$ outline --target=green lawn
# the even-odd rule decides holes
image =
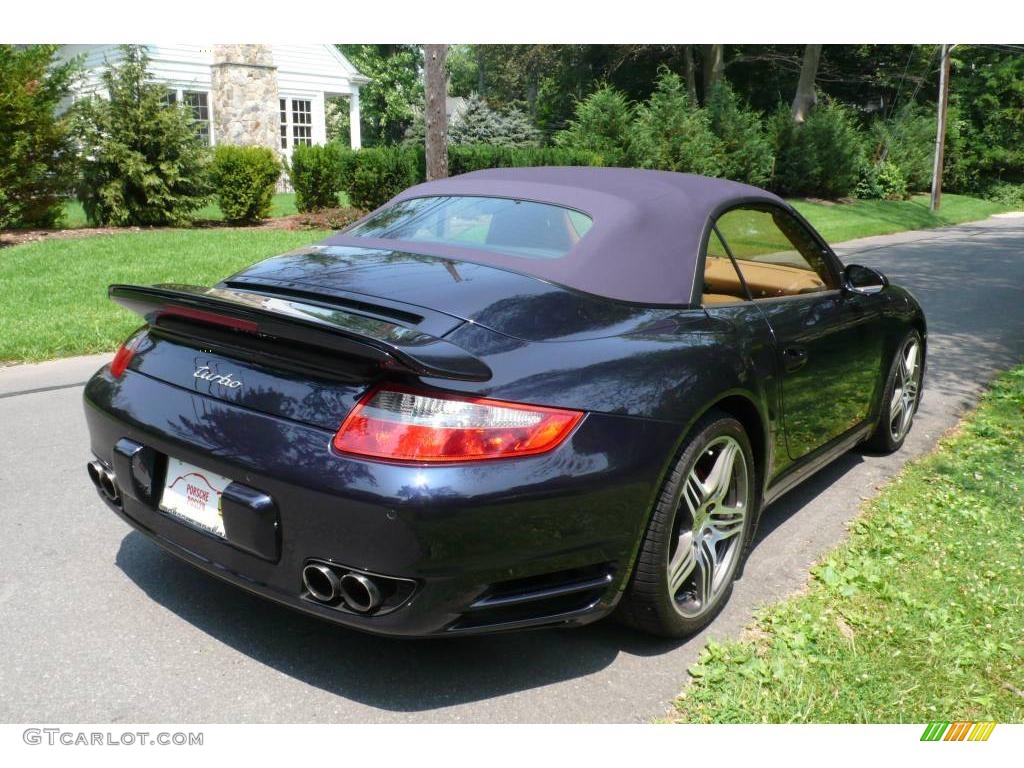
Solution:
[[[708,645],[691,671],[694,681],[676,703],[677,722],[831,722],[1024,721],[1024,369],[1023,365],[998,379],[975,413],[931,455],[908,466],[867,508],[854,525],[850,539],[815,567],[808,592],[762,611],[745,640]]]
[[[258,260],[322,239],[329,233],[314,231],[208,229],[204,230],[165,230],[35,242],[0,250],[0,361],[29,361],[112,350],[140,322],[139,318],[107,300],[106,287],[112,282],[139,283],[176,282],[209,285]]]
[[[801,200],[790,201],[822,235],[831,244],[862,237],[943,226],[984,219],[995,213],[1006,211],[1006,206],[985,200],[961,195],[944,194],[939,211],[934,215],[929,209],[929,196],[920,194],[907,201],[857,200],[847,203],[814,203]]]

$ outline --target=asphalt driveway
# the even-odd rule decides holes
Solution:
[[[706,638],[737,635],[756,607],[800,589],[814,560],[841,539],[860,502],[915,455],[927,450],[974,400],[987,378],[1024,356],[1024,218],[994,218],[982,223],[854,241],[837,249],[844,259],[882,268],[894,281],[910,287],[924,304],[930,325],[930,354],[924,401],[907,445],[897,456],[880,458],[851,453],[765,511],[759,542],[728,607],[707,632],[684,643],[652,640],[607,622],[577,630],[553,630],[485,638],[436,641],[400,641],[376,638],[338,628],[264,602],[174,560],[114,516],[98,500],[84,470],[89,450],[81,405],[81,383],[104,359],[99,357],[0,369],[0,628],[0,722],[355,722],[408,721],[565,722],[642,721],[664,714]]]

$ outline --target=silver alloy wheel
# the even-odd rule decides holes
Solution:
[[[749,487],[747,461],[738,440],[730,436],[721,436],[709,442],[690,469],[681,490],[674,523],[674,542],[668,558],[668,587],[676,610],[685,618],[697,618],[714,606],[718,598],[731,582],[740,554],[748,507]]]
[[[915,338],[909,338],[898,354],[897,369],[889,411],[889,429],[892,440],[897,443],[905,437],[911,426],[919,393],[921,373],[920,358],[920,342]]]

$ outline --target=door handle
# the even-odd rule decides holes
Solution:
[[[783,359],[785,370],[789,372],[795,371],[805,365],[808,358],[808,354],[806,349],[801,347],[788,347],[783,352]]]

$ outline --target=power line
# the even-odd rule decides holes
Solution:
[[[931,55],[927,61],[923,76],[917,79],[917,84],[908,102],[911,106],[915,103],[916,97],[927,78],[931,70],[931,66],[935,56],[936,50],[933,50]],[[885,139],[881,154],[882,161],[887,157],[893,137],[889,132],[886,132]],[[894,98],[890,109],[885,119],[888,120],[895,114],[895,109],[902,86],[902,77],[900,85]],[[904,78],[910,63],[909,57],[907,65],[904,71]],[[894,130],[900,130],[900,124],[897,124]],[[917,51],[916,47],[912,50],[911,55]]]
[[[888,119],[893,113],[898,102],[902,89],[905,80],[912,60],[917,50],[916,47],[912,47],[899,82],[896,93],[886,113],[886,119]]]

